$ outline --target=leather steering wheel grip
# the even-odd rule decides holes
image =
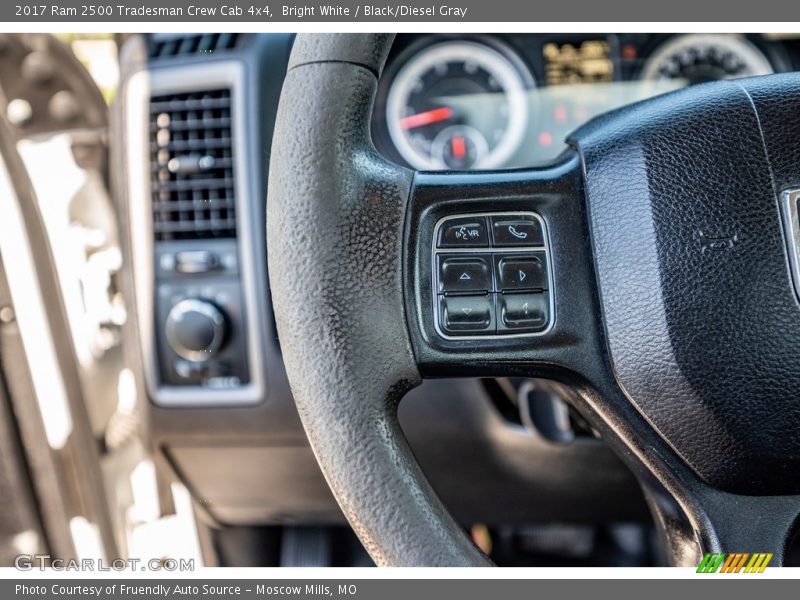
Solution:
[[[385,566],[487,566],[491,564],[448,513],[425,478],[400,429],[396,409],[402,396],[420,381],[406,325],[402,271],[403,226],[413,173],[388,162],[376,153],[370,139],[369,125],[379,76],[393,39],[389,34],[299,34],[296,39],[282,91],[271,152],[267,209],[267,238],[270,285],[282,352],[295,401],[309,440],[327,482],[352,527],[376,563]]]

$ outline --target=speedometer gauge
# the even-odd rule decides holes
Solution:
[[[768,59],[754,44],[742,37],[723,34],[689,34],[675,37],[666,42],[655,51],[644,66],[641,79],[657,80],[662,79],[683,79],[689,84],[740,77],[771,74],[773,69]]]
[[[501,52],[484,44],[468,41],[451,41],[429,46],[414,56],[399,71],[391,84],[386,105],[388,129],[393,143],[404,160],[414,168],[431,170],[446,169],[500,168],[505,165],[518,149],[525,135],[529,112],[527,90],[534,85],[530,74]]]

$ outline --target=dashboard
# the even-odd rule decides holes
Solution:
[[[373,121],[373,139],[378,150],[396,162],[418,170],[461,170],[529,167],[550,162],[564,149],[564,139],[570,132],[594,116],[649,97],[694,84],[723,79],[762,75],[793,69],[793,40],[782,36],[692,33],[688,34],[608,34],[420,35],[398,36],[380,85]]]

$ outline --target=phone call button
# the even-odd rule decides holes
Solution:
[[[532,216],[500,216],[496,217],[492,217],[492,233],[494,246],[500,247],[523,246],[540,246],[544,244],[544,238],[541,224],[538,219]]]

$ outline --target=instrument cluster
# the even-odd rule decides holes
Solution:
[[[793,69],[795,39],[739,34],[517,34],[503,35],[399,35],[379,87],[373,123],[373,138],[378,149],[390,159],[418,170],[464,170],[527,167],[553,160],[564,149],[565,135],[596,115],[648,97],[690,85],[722,79],[761,75]]]

